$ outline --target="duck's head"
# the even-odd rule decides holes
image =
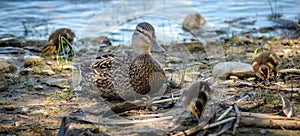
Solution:
[[[256,74],[257,76],[266,82],[266,84],[269,84],[269,81],[268,80],[270,76],[270,68],[266,65],[261,65],[259,68],[259,70]]]
[[[152,25],[146,22],[142,22],[137,25],[134,33],[132,36],[132,41],[133,51],[138,54],[150,53],[150,48],[151,48],[158,52],[163,52],[165,51],[164,48],[162,48],[158,42],[157,42],[154,28]]]
[[[58,45],[58,44],[63,43],[61,44],[66,45],[68,41],[71,45],[75,37],[75,34],[71,29],[67,28],[61,28],[59,29],[58,29],[51,33],[51,35],[49,37],[48,42],[51,43]]]

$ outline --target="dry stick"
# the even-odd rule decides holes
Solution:
[[[284,69],[279,71],[278,72],[278,73],[282,73],[295,74],[299,74],[300,76],[300,70],[298,69]]]
[[[279,116],[272,115],[268,114],[254,113],[245,112],[241,112],[241,124],[248,126],[262,127],[265,128],[275,128],[294,129],[300,129],[300,118],[290,118]]]
[[[257,84],[250,85],[246,83],[240,82],[241,84],[253,87],[259,87],[264,89],[279,90],[288,91],[293,92],[300,91],[300,88],[291,88],[285,87],[276,83],[272,83],[272,84],[277,86],[278,88],[271,87],[263,85]]]
[[[155,118],[143,120],[134,120],[130,121],[132,120],[126,121],[121,121],[113,122],[115,121],[105,123],[103,124],[120,125],[127,125],[132,124],[145,123],[149,123],[159,121],[169,120],[173,119],[173,116],[164,116],[166,117]]]
[[[203,127],[203,125],[207,123],[208,121],[207,122],[203,122],[201,123],[196,126],[184,131],[179,132],[175,134],[169,134],[172,136],[185,136],[192,135],[200,131],[201,130],[209,129],[210,128],[223,124],[235,119],[237,117],[230,117],[232,118],[228,118],[221,121],[210,124]]]
[[[207,129],[220,125],[228,122],[232,120],[236,119],[236,117],[232,117],[225,119],[221,121],[210,124],[203,127],[202,129]]]
[[[234,103],[234,107],[236,114],[237,117],[233,130],[232,134],[233,132],[233,136],[236,132],[236,130],[239,125],[241,116],[241,112],[239,110],[237,105],[235,104]]]
[[[233,107],[231,106],[228,108],[227,108],[225,112],[220,116],[218,116],[220,117],[215,120],[217,121],[222,120],[230,111]]]
[[[174,98],[170,98],[161,100],[153,101],[152,104],[157,104],[169,102],[173,102],[179,100],[180,98],[181,97],[176,97]]]
[[[196,126],[191,128],[187,130],[183,131],[173,134],[168,134],[171,136],[187,136],[195,134],[199,131],[200,131],[203,126],[198,125]]]
[[[154,118],[142,120],[120,120],[116,121],[110,120],[102,120],[102,122],[99,122],[99,117],[91,115],[91,116],[83,118],[79,118],[77,117],[71,118],[75,121],[80,121],[82,125],[83,124],[91,124],[108,125],[127,125],[132,124],[145,123],[149,123],[159,121],[169,120],[173,119],[173,116],[167,116],[158,118]]]

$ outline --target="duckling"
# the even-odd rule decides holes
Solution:
[[[95,71],[86,75],[86,77],[88,82],[92,80],[95,84],[102,97],[106,98],[110,100],[135,99],[140,95],[151,94],[156,94],[162,87],[166,79],[165,73],[160,63],[152,56],[150,52],[150,47],[159,52],[166,51],[157,43],[154,27],[150,24],[146,22],[142,22],[137,25],[135,30],[132,36],[132,47],[133,51],[126,50],[118,52],[112,54],[108,54],[97,57],[91,68]]]
[[[187,15],[183,22],[182,26],[184,30],[189,31],[191,31],[195,29],[201,29],[206,23],[206,21],[203,16],[198,13],[194,13],[196,14],[191,14]]]
[[[64,51],[67,46],[69,46],[72,55],[73,53],[72,43],[75,37],[75,33],[70,29],[66,28],[60,28],[51,33],[50,37],[49,35],[48,43],[43,47],[42,52],[42,56],[45,56],[50,55],[54,53],[59,53]],[[62,44],[62,46],[59,45]]]
[[[210,97],[211,90],[208,83],[203,81],[199,81],[192,84],[188,89],[184,89],[181,98],[182,102],[186,110],[186,111],[190,112],[196,117],[199,122],[200,120],[201,115],[205,108],[205,106]]]
[[[255,56],[252,61],[252,66],[256,75],[261,79],[265,81],[266,84],[269,84],[269,78],[273,71],[275,78],[276,80],[277,78],[277,70],[281,63],[281,61],[280,59],[274,52],[270,51],[265,51]]]

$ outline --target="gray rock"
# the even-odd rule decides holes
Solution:
[[[34,71],[32,68],[25,68],[21,70],[20,69],[20,74],[23,75],[27,74]]]
[[[241,79],[244,78],[251,77],[255,76],[254,69],[253,71],[252,65],[246,63],[236,62],[224,62],[220,63],[217,63],[219,64],[215,65],[212,71],[212,75],[217,78],[224,79],[228,78],[230,76],[236,76]]]
[[[45,75],[51,76],[52,75],[57,74],[53,71],[48,69],[46,70],[42,70],[42,74]]]
[[[28,57],[25,61],[25,62],[24,66],[27,67],[38,65],[41,65],[43,61],[43,58],[42,58],[38,56],[32,56]]]
[[[42,80],[42,82],[50,86],[58,87],[63,89],[67,88],[70,88],[68,81],[70,79],[60,78],[46,78]]]
[[[0,59],[0,73],[9,73],[15,71],[17,69],[16,66],[7,61],[3,59]]]

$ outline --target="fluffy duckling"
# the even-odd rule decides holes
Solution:
[[[60,28],[51,33],[51,34],[48,40],[48,43],[43,47],[42,52],[42,56],[44,56],[51,55],[51,54],[63,52],[68,45],[69,47],[72,55],[73,53],[72,43],[75,37],[75,33],[70,29],[66,28]],[[59,45],[61,44],[62,46]]]
[[[152,56],[150,52],[150,47],[159,52],[163,52],[165,50],[157,43],[154,27],[150,24],[146,22],[142,22],[137,25],[135,30],[132,36],[132,47],[133,51],[122,51],[97,57],[94,64],[92,66],[93,72],[87,75],[87,81],[92,81],[96,86],[102,97],[113,100],[118,99],[116,100],[122,99],[120,100],[136,99],[139,95],[150,94],[154,94],[158,92],[161,88],[166,80],[165,73],[162,67],[158,61]]]
[[[252,66],[256,75],[261,79],[265,81],[266,84],[269,84],[269,79],[273,71],[276,80],[277,78],[277,70],[281,63],[281,61],[280,59],[274,52],[270,51],[265,51],[255,56],[252,61]]]
[[[197,119],[199,122],[202,112],[204,111],[205,107],[206,104],[209,99],[211,91],[211,90],[208,83],[203,81],[199,81],[192,84],[188,89],[184,89],[181,98],[182,102],[184,106],[187,111],[192,113]]]
[[[191,31],[197,29],[201,29],[206,23],[206,21],[203,16],[198,13],[194,13],[196,14],[191,14],[187,15],[183,22],[182,26],[184,30],[189,31]]]

